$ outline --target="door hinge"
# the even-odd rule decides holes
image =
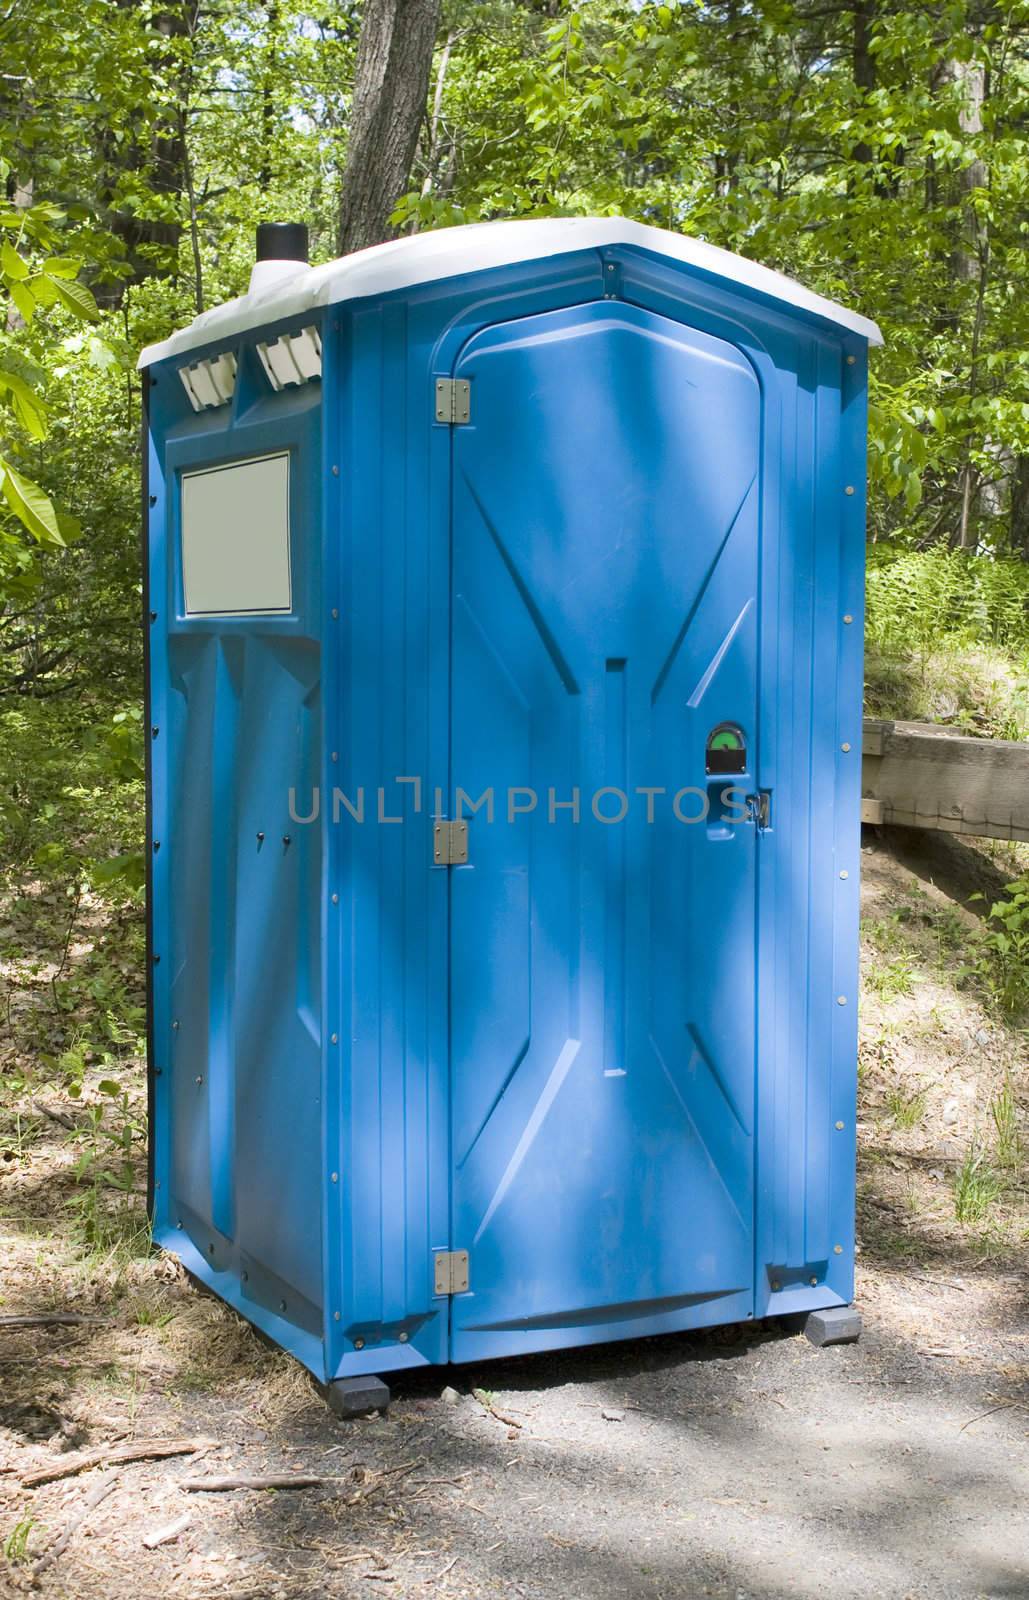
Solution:
[[[434,1256],[434,1291],[437,1296],[445,1296],[466,1292],[469,1288],[469,1255],[467,1250],[437,1252]]]
[[[455,821],[439,820],[434,823],[433,832],[433,857],[435,865],[460,865],[468,862],[468,821]]]
[[[439,378],[435,381],[435,421],[451,425],[467,424],[470,420],[470,380]]]
[[[746,795],[747,815],[747,820],[755,822],[758,831],[768,831],[771,826],[771,790],[762,790],[755,794]]]

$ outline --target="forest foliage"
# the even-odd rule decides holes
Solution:
[[[620,213],[704,238],[777,268],[879,321],[886,346],[873,353],[870,444],[871,638],[876,650],[930,653],[942,639],[985,642],[1025,661],[1029,518],[1029,298],[1024,291],[1029,179],[1029,0],[860,0],[845,6],[830,0],[444,0],[410,179],[391,220],[398,233],[500,217]],[[140,686],[138,515],[139,347],[246,286],[257,220],[307,219],[317,260],[333,256],[348,233],[341,207],[361,15],[353,0],[91,0],[71,9],[50,0],[15,0],[0,17],[0,170],[7,195],[0,216],[0,291],[5,319],[0,356],[0,767],[5,859],[123,860],[138,877]]]

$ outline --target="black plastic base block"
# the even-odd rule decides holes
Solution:
[[[360,1376],[336,1380],[327,1386],[327,1398],[330,1409],[339,1417],[347,1418],[365,1415],[374,1412],[384,1412],[390,1404],[391,1395],[388,1386],[377,1376]]]

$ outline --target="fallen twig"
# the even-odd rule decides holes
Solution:
[[[184,1492],[227,1492],[237,1490],[281,1490],[304,1489],[329,1484],[338,1484],[341,1480],[336,1477],[284,1473],[258,1476],[243,1475],[217,1476],[180,1480],[178,1487]]]
[[[21,1478],[22,1487],[34,1488],[50,1482],[72,1476],[96,1466],[193,1454],[211,1447],[218,1442],[208,1438],[187,1439],[154,1439],[123,1443],[112,1443],[73,1455],[69,1455]]]
[[[33,1578],[37,1578],[57,1560],[67,1547],[73,1536],[86,1521],[92,1512],[110,1492],[114,1487],[119,1475],[117,1469],[104,1475],[96,1484],[87,1497],[80,1511],[66,1526],[43,1555],[34,1563],[31,1572]]]
[[[60,1108],[50,1106],[38,1101],[32,1101],[31,1106],[33,1111],[47,1119],[51,1120],[69,1131],[74,1131],[77,1125],[75,1119],[67,1112]]]
[[[521,1429],[523,1425],[514,1418],[500,1411],[492,1400],[483,1390],[473,1389],[473,1396],[483,1407],[485,1411],[510,1428]]]
[[[9,1314],[0,1315],[0,1331],[17,1331],[39,1327],[81,1325],[103,1325],[108,1323],[111,1319],[87,1314],[48,1312],[38,1312],[23,1315]]]
[[[975,1423],[1000,1411],[1012,1408],[1015,1402],[1005,1402],[992,1408],[969,1419],[959,1428],[959,1431],[964,1431]]]
[[[175,1540],[188,1527],[192,1519],[192,1513],[188,1511],[177,1519],[152,1533],[143,1537],[142,1542],[145,1549],[152,1550]]]
[[[906,1272],[903,1276],[912,1277],[925,1282],[962,1292],[966,1292],[966,1285],[952,1280],[947,1280],[916,1272]]]
[[[958,1431],[964,1431],[974,1423],[1003,1410],[1014,1409],[1029,1410],[1029,1405],[1020,1400],[1014,1399],[1000,1400],[988,1410],[969,1419],[960,1427]]]

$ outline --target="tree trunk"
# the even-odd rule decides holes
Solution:
[[[959,173],[959,199],[958,236],[952,258],[952,271],[956,278],[973,282],[980,276],[987,243],[986,228],[975,206],[976,192],[987,187],[988,175],[984,162],[977,158]],[[950,66],[948,75],[962,90],[962,98],[958,114],[959,126],[964,134],[976,136],[983,132],[983,111],[986,94],[985,67],[979,62],[954,61]]]
[[[392,238],[389,218],[408,184],[419,133],[425,112],[434,43],[439,19],[440,0],[365,0],[357,57],[349,131],[348,155],[343,180],[339,243],[343,255]]]
[[[1010,543],[1013,552],[1029,561],[1029,456],[1019,456],[1014,460],[1010,482]]]
[[[975,285],[975,309],[970,351],[969,398],[974,401],[979,389],[979,360],[985,316],[985,300],[990,264],[989,234],[977,207],[977,191],[988,188],[989,172],[983,160],[977,157],[959,174],[959,207],[956,221],[957,237],[951,256],[951,271],[956,280]],[[950,64],[949,77],[960,89],[959,124],[963,134],[975,136],[983,132],[983,112],[987,89],[985,67],[978,61],[956,61]],[[974,516],[976,493],[976,475],[970,458],[963,468],[959,543],[962,548],[974,548],[976,541]]]
[[[150,15],[138,0],[117,0],[118,8],[137,12],[141,30],[150,34],[154,105],[141,106],[132,118],[133,137],[118,142],[106,125],[100,133],[101,165],[100,199],[112,232],[122,241],[131,276],[94,289],[101,304],[119,306],[126,287],[152,276],[164,276],[175,272],[182,221],[140,217],[132,206],[122,208],[120,190],[123,179],[143,185],[156,197],[177,210],[186,187],[185,102],[188,92],[188,60],[183,60],[181,42],[192,39],[197,23],[199,0],[178,0],[167,10]],[[162,106],[158,92],[160,88],[173,89],[179,108]],[[161,49],[161,40],[168,41],[168,49]]]
[[[853,9],[852,60],[852,70],[854,85],[860,92],[862,101],[876,89],[878,81],[875,58],[871,49],[872,31],[875,18],[876,0],[858,0]],[[874,159],[875,153],[867,141],[861,140],[853,148],[853,158],[864,165],[870,164]]]

